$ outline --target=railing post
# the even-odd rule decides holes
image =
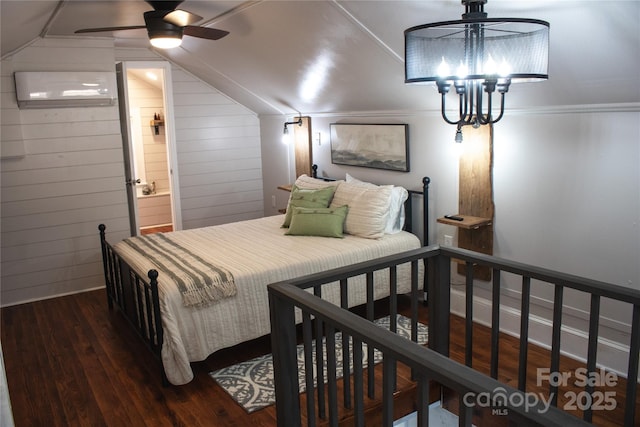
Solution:
[[[269,290],[269,298],[271,329],[271,339],[273,358],[274,380],[276,403],[276,414],[278,427],[301,427],[300,401],[299,394],[298,371],[296,349],[296,339],[294,305],[286,302]]]
[[[625,405],[625,414],[624,425],[633,425],[635,418],[635,407],[634,402],[636,402],[637,394],[636,384],[637,384],[640,349],[640,305],[634,304],[633,308],[631,334],[630,347],[627,375],[627,397]]]
[[[428,259],[429,264],[428,268],[434,272],[434,280],[430,280],[428,284],[429,304],[429,338],[428,343],[430,348],[445,356],[449,356],[450,305],[450,293],[451,257],[441,254]]]
[[[107,259],[107,253],[105,231],[107,227],[103,224],[99,224],[99,230],[100,240],[102,255],[105,284],[106,293],[107,293],[108,306],[110,310],[113,309],[113,303],[111,293],[112,290],[110,280]]]
[[[423,212],[423,246],[429,246],[429,191],[430,177],[424,177],[422,182],[423,184],[423,206],[422,204]],[[428,291],[429,284],[434,280],[433,277],[434,274],[428,266],[428,262],[424,262],[426,270],[423,280],[423,304],[428,305],[429,296]]]
[[[550,372],[559,372],[560,358],[560,344],[561,336],[562,314],[564,287],[556,282],[554,290],[553,310],[552,331],[551,356]],[[549,393],[551,397],[551,405],[557,408],[558,396],[558,384],[550,384],[550,389]]]

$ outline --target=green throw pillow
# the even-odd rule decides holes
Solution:
[[[293,207],[318,208],[324,208],[328,207],[333,197],[335,190],[334,186],[324,188],[315,190],[301,189],[294,185],[292,191],[284,220],[283,227],[288,227],[291,221],[292,211]]]
[[[291,221],[289,229],[285,234],[290,235],[310,236],[333,237],[343,238],[344,225],[348,210],[348,205],[338,207],[330,208],[307,208],[293,207]]]

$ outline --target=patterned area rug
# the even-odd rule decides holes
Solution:
[[[273,368],[272,355],[268,354],[215,371],[210,373],[211,377],[238,403],[249,413],[253,412],[275,403],[275,394],[273,376]],[[410,340],[411,323],[410,319],[401,315],[397,315],[397,326],[398,334]],[[304,392],[305,388],[304,373],[304,360],[303,345],[297,346],[300,391]],[[337,377],[342,378],[342,344],[341,333],[337,332],[336,337]],[[418,324],[418,343],[424,345],[428,338],[428,327],[422,324]],[[390,319],[386,317],[374,321],[379,326],[389,330]],[[382,362],[382,355],[377,349],[374,353],[374,363]],[[367,363],[367,356],[366,345],[363,345],[363,365]]]

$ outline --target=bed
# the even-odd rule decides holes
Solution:
[[[175,385],[186,384],[194,378],[190,363],[204,360],[214,352],[270,333],[267,285],[421,247],[420,239],[405,229],[411,230],[411,200],[413,194],[423,193],[423,211],[426,218],[429,178],[424,178],[422,191],[410,191],[394,186],[379,186],[355,180],[326,181],[302,175],[294,184],[286,214],[202,228],[129,238],[112,245],[106,241],[104,224],[100,229],[107,294],[110,308],[116,305],[162,363],[164,380]],[[358,285],[349,287],[349,306],[361,305],[366,299],[365,277]],[[410,291],[411,271],[409,264],[398,269],[398,285],[401,293]],[[376,300],[388,295],[388,276],[380,272],[374,292]],[[324,292],[322,297],[335,303],[340,299],[337,285]],[[424,275],[422,265],[418,274]]]

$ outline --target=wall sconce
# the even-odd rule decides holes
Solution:
[[[284,125],[283,134],[286,135],[289,133],[287,125],[292,125],[297,124],[298,126],[302,126],[303,123],[301,115],[300,115],[297,121],[285,122]]]
[[[289,122],[285,122],[284,125],[282,140],[283,144],[289,145],[289,132],[288,125],[295,125],[302,126],[303,123],[301,115],[300,115],[298,119],[294,121]]]
[[[483,6],[488,0],[461,0],[466,9],[461,20],[440,22],[416,26],[405,30],[405,83],[426,83],[435,82],[441,97],[441,114],[446,123],[458,126],[458,133],[461,126],[497,123],[504,115],[504,97],[512,82],[542,81],[548,79],[549,22],[533,19],[511,18],[488,18]],[[459,100],[458,118],[448,118],[445,110],[446,96],[452,85]],[[493,114],[493,95],[496,90],[500,95],[500,109],[497,115]]]

